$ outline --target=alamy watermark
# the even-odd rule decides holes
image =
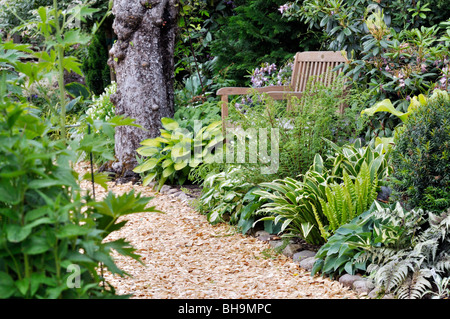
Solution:
[[[279,167],[279,150],[280,134],[278,128],[249,128],[245,130],[239,127],[235,128],[229,127],[225,129],[225,137],[220,131],[210,132],[205,144],[203,134],[197,134],[193,140],[194,147],[192,147],[190,138],[179,138],[180,134],[183,136],[190,136],[190,131],[183,128],[179,128],[172,132],[172,138],[180,141],[172,147],[185,150],[181,156],[177,153],[172,152],[172,161],[176,163],[182,161],[190,161],[194,160],[209,164],[212,163],[221,163],[240,164],[247,163],[260,165],[260,170],[262,174],[273,174],[277,172]],[[194,123],[194,132],[199,132],[204,128],[201,121],[196,120]]]
[[[79,265],[75,264],[70,264],[67,268],[67,272],[71,273],[68,277],[66,281],[66,284],[68,288],[81,288],[81,269]]]

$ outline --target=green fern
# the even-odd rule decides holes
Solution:
[[[347,171],[343,171],[343,183],[339,184],[334,183],[325,189],[326,199],[319,199],[323,213],[328,219],[330,226],[329,228],[332,232],[336,230],[341,226],[367,210],[377,197],[378,183],[377,176],[372,181],[368,166],[364,161],[361,166],[360,172],[353,182]]]

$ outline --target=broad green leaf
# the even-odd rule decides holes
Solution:
[[[143,182],[143,186],[146,186],[151,182],[157,177],[157,172],[153,172],[155,173],[152,173],[148,175],[144,178],[142,184]]]
[[[170,166],[169,166],[163,170],[162,176],[166,178],[173,174],[175,171],[175,169],[173,165],[172,165]]]
[[[88,36],[83,34],[82,35],[80,30],[76,30],[70,30],[65,32],[64,34],[64,38],[60,43],[65,46],[70,46],[76,44],[87,44],[90,40],[90,36]]]
[[[175,170],[179,171],[180,170],[187,166],[188,162],[187,160],[183,160],[183,161],[176,162],[174,165]]]
[[[1,181],[0,179],[0,202],[13,205],[17,204],[20,200],[21,192],[16,189],[11,185],[10,181],[6,179],[2,179]]]
[[[377,103],[372,107],[367,109],[366,109],[361,112],[361,114],[366,114],[372,117],[375,113],[380,112],[387,112],[392,114],[398,117],[403,121],[405,121],[409,115],[409,113],[404,113],[397,110],[395,108],[392,103],[389,99],[386,99],[382,101]]]
[[[166,130],[173,131],[178,128],[179,128],[179,124],[173,119],[171,118],[163,117],[161,120],[162,125]]]
[[[147,139],[143,141],[140,144],[144,146],[159,147],[161,146],[161,141],[154,139]],[[138,150],[139,152],[139,149]]]
[[[172,150],[171,155],[173,159],[183,157],[191,153],[191,148],[184,145],[177,145],[172,148]]]
[[[6,232],[7,240],[14,243],[22,242],[24,240],[31,234],[32,229],[31,227],[23,226],[16,224],[8,224],[4,227],[6,228]]]
[[[16,287],[14,281],[10,275],[4,272],[0,272],[0,298],[2,299],[6,299],[12,296],[16,291]]]
[[[21,280],[17,280],[15,283],[15,284],[19,291],[23,296],[25,296],[27,292],[30,285],[30,278],[24,278]]]
[[[63,181],[57,179],[53,179],[47,178],[45,179],[36,179],[30,182],[29,184],[29,188],[34,189],[45,188],[55,186],[65,185],[67,184]]]
[[[85,100],[89,99],[90,95],[91,95],[88,88],[80,83],[76,82],[73,82],[66,85],[65,86],[66,90],[73,98],[77,98],[81,96],[84,100]]]
[[[164,168],[165,168],[173,164],[174,163],[172,159],[170,158],[166,158],[168,159],[165,159],[162,163],[161,167]]]
[[[159,154],[160,152],[158,148],[153,146],[145,146],[137,149],[136,152],[140,155],[150,157],[154,156],[155,154]]]
[[[74,224],[67,224],[56,231],[56,236],[61,239],[63,238],[67,238],[85,235],[86,234],[90,231],[88,228],[84,227]]]
[[[23,252],[30,255],[36,255],[41,254],[49,250],[50,248],[49,244],[46,239],[46,238],[42,237],[32,236],[24,243]]]
[[[136,173],[142,173],[152,169],[159,163],[160,159],[156,158],[150,158],[132,170]]]

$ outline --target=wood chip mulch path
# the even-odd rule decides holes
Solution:
[[[271,250],[269,244],[253,237],[240,234],[231,226],[225,224],[211,225],[206,218],[187,204],[171,196],[156,193],[149,188],[129,183],[118,185],[110,181],[108,190],[118,194],[131,191],[134,187],[136,193],[140,192],[144,195],[154,197],[149,204],[165,213],[141,213],[124,216],[128,221],[124,227],[108,236],[106,240],[124,238],[131,243],[141,257],[143,264],[119,254],[115,255],[117,265],[131,276],[117,277],[106,272],[105,279],[115,287],[117,294],[133,294],[132,298],[143,299],[287,299],[303,298],[324,299],[354,299],[359,297],[354,291],[342,286],[339,282],[318,276],[312,277],[310,273],[300,268],[289,258]],[[107,194],[103,188],[96,186],[96,196],[98,200]],[[77,170],[88,171],[88,164],[79,164]],[[92,187],[88,181],[82,181],[81,185],[85,190]]]

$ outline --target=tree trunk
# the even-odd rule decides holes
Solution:
[[[174,68],[174,51],[178,9],[178,0],[115,0],[112,11],[115,17],[113,27],[118,39],[110,51],[110,57],[108,63],[114,70],[116,74],[117,90],[115,94],[111,96],[111,101],[116,106],[116,115],[125,115],[136,120],[144,129],[128,126],[121,126],[116,128],[115,147],[117,162],[113,164],[114,171],[120,175],[132,170],[136,165],[136,150],[144,139],[159,137],[162,117],[173,117],[174,111],[174,90],[173,86]]]

